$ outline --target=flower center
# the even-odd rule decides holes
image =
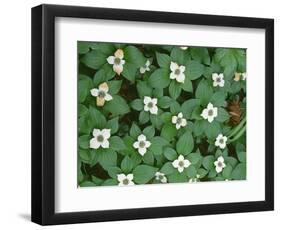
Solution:
[[[219,76],[216,80],[218,83],[221,82],[221,78]]]
[[[140,148],[144,148],[145,146],[145,142],[144,141],[140,141],[139,144],[139,145]]]
[[[129,180],[128,179],[124,179],[123,182],[124,185],[128,185],[129,184]]]
[[[183,161],[179,161],[179,165],[180,167],[184,167],[184,162]]]
[[[161,180],[165,177],[163,175],[159,175],[158,178],[160,180]]]
[[[176,75],[179,75],[181,73],[180,69],[176,69],[175,72]]]
[[[154,107],[153,106],[153,103],[151,102],[150,102],[146,105],[150,108]]]
[[[220,139],[219,142],[219,143],[223,144],[224,143],[224,139]]]
[[[119,58],[115,58],[114,60],[114,64],[119,65],[121,63],[121,59]]]
[[[213,110],[209,110],[208,112],[208,116],[212,116],[213,114]]]
[[[106,94],[103,90],[100,90],[98,94],[98,97],[103,98],[107,95]]]
[[[221,167],[222,167],[222,162],[218,162],[218,166]]]
[[[103,142],[104,141],[104,137],[102,135],[98,135],[97,138],[98,143],[99,142]]]
[[[179,124],[183,123],[182,122],[182,118],[177,118],[177,119],[176,123]]]

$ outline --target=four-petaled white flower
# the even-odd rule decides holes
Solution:
[[[117,49],[114,54],[114,56],[110,56],[107,58],[107,62],[112,65],[113,65],[113,69],[115,73],[116,72],[119,76],[122,73],[123,69],[123,65],[125,64],[125,60],[123,60],[124,56],[124,53],[122,49]]]
[[[148,96],[145,96],[143,101],[144,103],[144,111],[148,112],[148,111],[152,114],[157,114],[158,111],[157,102],[158,101],[157,98],[152,98]]]
[[[158,172],[155,173],[155,178],[156,180],[161,182],[162,183],[167,183],[167,179],[164,173]]]
[[[185,50],[189,49],[188,48],[187,46],[183,46],[181,47],[180,48],[180,49]]]
[[[117,177],[117,179],[119,183],[118,185],[121,186],[134,185],[133,178],[134,178],[133,174],[127,174],[129,175],[122,174],[118,174]]]
[[[181,111],[177,116],[172,116],[172,123],[176,125],[176,129],[180,129],[181,127],[185,127],[187,124],[187,122],[185,118],[183,118],[183,115]]]
[[[206,108],[202,111],[201,116],[205,119],[207,119],[210,124],[218,114],[217,111],[217,107],[213,107],[213,104],[212,103],[208,103],[207,108]]]
[[[103,106],[105,102],[105,101],[109,101],[113,99],[111,95],[108,93],[109,89],[109,88],[106,82],[105,82],[101,84],[100,84],[98,88],[94,88],[90,91],[92,96],[96,97],[96,102],[97,106]]]
[[[178,159],[174,160],[172,164],[174,168],[175,168],[179,171],[178,172],[182,173],[183,172],[185,168],[189,167],[191,163],[190,162],[189,160],[183,158],[185,157],[183,155],[179,155]]]
[[[174,79],[178,82],[180,83],[184,83],[185,79],[185,73],[184,75],[185,70],[185,66],[180,66],[176,63],[175,62],[171,62],[170,66],[170,70],[172,71],[170,74],[170,79]]]
[[[150,71],[150,68],[149,67],[151,64],[149,60],[147,60],[144,66],[140,67],[140,73],[143,74],[147,71]]]
[[[200,178],[200,175],[198,174],[197,173],[196,177],[192,178],[189,179],[189,182],[192,183],[198,182]]]
[[[108,138],[109,140],[110,136],[111,129],[101,129],[103,130],[98,129],[94,129],[92,133],[93,137],[90,141],[90,148],[97,149],[101,147],[104,148],[109,148],[109,143]]]
[[[221,156],[216,159],[218,160],[214,162],[216,172],[219,173],[223,170],[223,168],[227,167],[226,166],[224,162],[224,158]]]
[[[218,73],[213,73],[212,76],[213,82],[213,86],[216,87],[216,86],[223,87],[225,82],[224,80],[224,76],[223,73],[217,74]]]
[[[224,149],[226,147],[227,137],[225,136],[222,135],[224,134],[219,134],[216,139],[215,144],[215,146],[220,147],[218,148]]]
[[[149,148],[151,146],[151,142],[147,140],[146,141],[146,136],[142,134],[140,135],[139,135],[137,140],[138,141],[134,142],[133,147],[137,149],[138,149],[139,154],[143,156],[144,156],[145,152],[146,154],[147,148]]]

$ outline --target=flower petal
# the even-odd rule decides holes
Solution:
[[[208,103],[207,108],[209,110],[210,110],[214,108],[212,103]]]
[[[207,121],[208,119],[209,124],[210,123],[214,120],[214,116],[208,116]]]
[[[156,98],[152,98],[151,101],[154,105],[157,105],[158,99]]]
[[[177,123],[177,116],[172,116],[172,123],[175,124]]]
[[[183,113],[181,111],[178,115],[178,118],[183,118]]]
[[[215,169],[217,173],[220,173],[222,171],[222,167],[218,167],[218,165]]]
[[[178,167],[178,170],[181,174],[184,170],[184,167]]]
[[[139,141],[137,141],[133,143],[133,147],[136,149],[140,148],[139,147]]]
[[[112,65],[114,64],[115,57],[114,56],[110,56],[107,58],[107,62]]]
[[[116,65],[114,63],[113,68],[114,72],[115,72],[119,75],[122,73],[123,69],[123,65],[122,64]]]
[[[100,147],[100,142],[98,142],[96,138],[92,138],[90,141],[90,148],[97,149]]]
[[[101,133],[105,139],[108,139],[110,137],[110,133],[111,129],[103,129],[102,128]]]
[[[185,168],[189,167],[191,163],[190,162],[189,160],[185,159],[184,162],[184,166]]]
[[[92,135],[95,137],[96,137],[101,134],[101,130],[99,129],[93,129]]]
[[[138,137],[138,141],[146,141],[146,136],[142,134],[141,133]]]
[[[182,65],[178,68],[180,69],[181,73],[184,73],[186,68],[186,67]]]
[[[104,140],[101,144],[102,148],[109,148],[109,141],[108,140]]]
[[[115,57],[122,59],[124,58],[124,53],[122,49],[117,49],[114,54]]]
[[[138,148],[138,150],[139,154],[143,156],[146,152],[147,151],[146,148]]]
[[[151,146],[151,142],[149,141],[145,141],[145,147],[148,148]]]
[[[218,113],[217,107],[213,107],[213,116],[216,117],[217,117]]]
[[[132,181],[134,177],[133,174],[128,174],[127,177],[128,180]]]
[[[123,174],[117,174],[117,179],[119,182],[123,182],[124,179],[126,179],[126,175],[122,173]]]
[[[92,90],[90,91],[92,96],[97,97],[99,93],[99,90],[96,88],[92,88],[94,89],[90,89]]]
[[[180,129],[181,125],[177,123],[176,124],[176,128],[177,130]]]
[[[163,183],[167,183],[167,178],[164,176],[161,181]]]
[[[144,106],[144,111],[146,111],[146,112],[150,110],[150,109],[146,103]]]
[[[218,79],[218,74],[217,73],[213,73],[212,76],[213,81],[216,81],[217,77]]]
[[[208,109],[204,109],[201,114],[201,116],[205,119],[209,118],[208,117]]]
[[[146,68],[142,67],[140,67],[140,73],[143,74],[146,72]]]
[[[105,82],[99,85],[99,90],[105,92],[103,93],[107,93],[109,89],[108,84]]]
[[[180,83],[184,83],[185,79],[185,75],[186,74],[182,73],[178,75],[177,74],[176,81]]]
[[[187,123],[186,119],[183,118],[181,122],[181,126],[185,127],[187,124]]]
[[[96,100],[97,107],[98,106],[103,106],[105,102],[105,98],[101,97],[97,97]]]
[[[158,107],[156,106],[152,106],[154,107],[150,108],[150,113],[153,114],[157,114],[158,112]]]
[[[184,160],[184,156],[183,155],[179,155],[178,159],[179,161],[183,161]]]
[[[172,164],[174,168],[178,168],[179,166],[179,160],[177,159],[173,161]]]
[[[175,70],[179,68],[178,64],[174,62],[171,62],[170,65],[170,70],[174,72]]]
[[[170,75],[170,79],[176,79],[177,75],[174,74],[174,72],[171,72]]]
[[[106,101],[109,101],[113,99],[113,97],[109,94],[107,93],[104,98]]]
[[[145,105],[151,102],[152,100],[152,98],[148,96],[144,96],[144,100],[143,101]]]
[[[217,160],[223,163],[224,162],[224,158],[221,156],[217,158]]]

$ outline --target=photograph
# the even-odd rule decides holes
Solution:
[[[78,131],[77,156],[77,184],[78,188],[101,186],[126,186],[156,184],[182,183],[217,182],[231,183],[231,181],[246,180],[247,163],[246,142],[247,110],[247,96],[246,83],[247,79],[246,62],[247,48],[215,47],[181,46],[169,44],[132,44],[89,41],[77,41],[77,79],[78,83],[77,107]]]

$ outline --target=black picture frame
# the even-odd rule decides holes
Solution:
[[[259,211],[274,210],[274,20],[270,19],[239,17],[207,15],[132,10],[54,5],[41,5],[32,8],[32,221],[42,225],[64,224],[106,221],[184,216]],[[55,213],[55,73],[55,48],[54,44],[55,30],[55,17],[63,17],[97,19],[119,20],[145,22],[202,25],[265,29],[265,84],[266,95],[265,102],[266,117],[265,138],[265,201],[211,204],[131,209],[61,213]]]

